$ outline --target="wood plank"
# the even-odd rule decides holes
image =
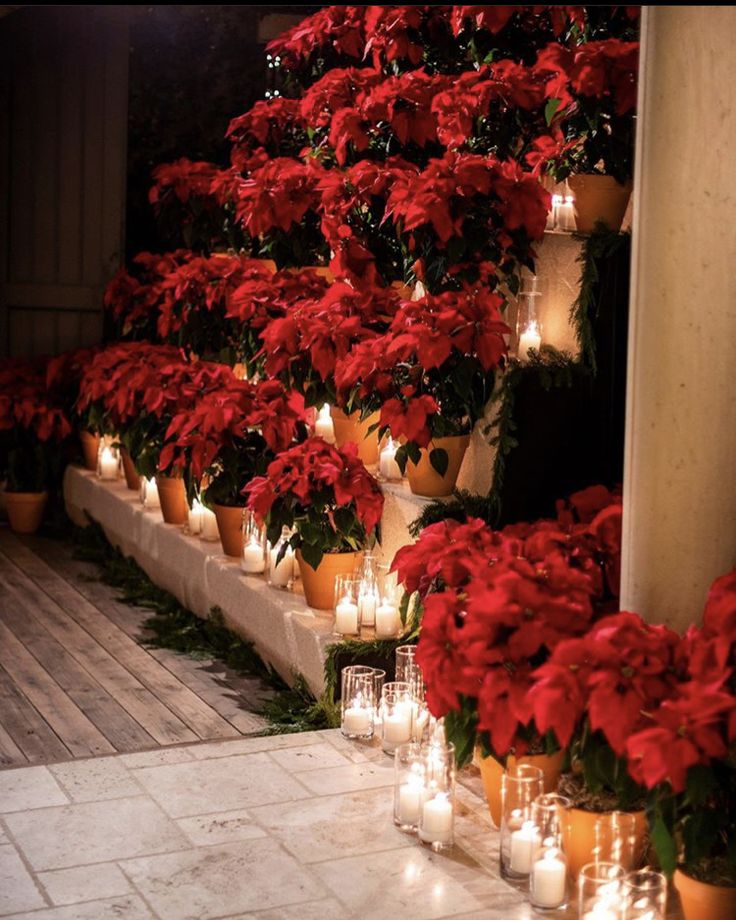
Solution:
[[[44,591],[49,599],[54,598],[74,621],[93,638],[173,712],[200,738],[212,739],[238,736],[240,732],[218,714],[185,685],[160,665],[141,647],[108,619],[100,609],[93,605],[28,548],[22,544],[7,531],[1,531],[0,536],[0,551],[38,585],[33,594],[34,600],[42,609],[47,606],[38,595],[38,589]],[[70,640],[75,643],[83,641],[76,630]]]
[[[165,745],[199,740],[198,736],[178,718],[89,634],[76,623],[57,603],[2,556],[0,556],[0,570],[7,589],[31,620],[28,630],[21,631],[0,614],[6,623],[46,667],[51,667],[36,652],[36,647],[40,642],[38,635],[45,631],[54,638],[63,656],[74,661],[77,667],[104,691],[106,699],[113,702],[118,716],[118,725],[113,737],[113,724],[97,724],[119,750],[138,750],[158,744]]]
[[[0,767],[7,766],[26,765],[29,761],[23,753],[21,749],[17,746],[10,735],[0,723]]]
[[[56,682],[7,627],[4,623],[0,622],[0,663],[29,700],[73,754],[78,757],[114,753],[115,749],[72,699]]]
[[[0,717],[3,727],[30,763],[48,763],[71,759],[72,754],[25,696],[20,692],[7,672],[0,665]]]
[[[114,750],[128,752],[155,746],[155,741],[107,690],[100,685],[78,662],[74,656],[44,628],[39,620],[33,614],[33,605],[24,601],[23,593],[5,584],[6,594],[10,602],[0,606],[0,620],[36,661],[77,706],[84,715],[109,742]],[[10,609],[12,603],[16,605],[14,611]]]

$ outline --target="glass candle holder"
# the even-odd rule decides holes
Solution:
[[[619,865],[608,862],[587,863],[581,870],[578,879],[578,908],[580,920],[623,920],[623,881],[627,872]]]
[[[335,577],[335,597],[334,604],[335,616],[333,630],[336,636],[352,636],[359,635],[361,623],[358,601],[358,592],[360,581],[351,576],[339,575]]]
[[[101,438],[98,450],[97,465],[97,477],[103,481],[112,481],[117,480],[119,474],[120,462],[120,455],[118,449],[113,446],[113,440],[108,436]]]
[[[261,574],[265,572],[266,566],[266,543],[264,531],[251,512],[246,511],[243,516],[242,528],[243,542],[243,549],[241,555],[241,570],[247,574]]]
[[[526,880],[531,872],[533,856],[541,842],[539,833],[532,819],[532,804],[543,792],[543,775],[541,769],[525,764],[518,764],[511,767],[504,772],[501,779],[501,800],[502,812],[500,832],[500,867],[502,877],[513,880]]]
[[[200,539],[207,542],[216,542],[220,539],[216,516],[213,510],[204,505],[202,505]]]
[[[323,404],[317,413],[314,426],[315,434],[330,444],[334,444],[336,440],[334,425],[331,415],[330,404]]]
[[[384,684],[382,691],[381,706],[381,741],[383,750],[387,753],[393,754],[398,745],[412,741],[413,702],[409,685],[404,682],[389,682]]]
[[[141,476],[140,489],[140,499],[145,509],[156,509],[160,508],[160,502],[157,485],[155,477],[147,478]]]
[[[395,673],[397,681],[408,681],[414,672],[416,649],[417,645],[401,645],[396,648],[395,655]]]
[[[665,920],[667,907],[667,881],[664,874],[648,869],[637,871],[629,872],[624,879],[623,884],[624,920]]]
[[[621,866],[627,871],[631,871],[636,868],[639,857],[637,827],[636,818],[632,813],[620,811],[614,811],[602,814],[596,819],[594,831],[594,858],[595,862],[613,863]]]
[[[398,449],[400,445],[389,436],[386,442],[381,448],[379,458],[379,472],[381,480],[390,482],[402,480],[402,475],[401,470],[395,458]]]
[[[200,534],[202,526],[202,522],[203,506],[199,499],[195,498],[188,512],[187,532],[192,536],[196,536]]]
[[[394,753],[395,761],[394,806],[394,824],[406,833],[416,833],[420,821],[425,795],[425,761],[421,744],[409,742],[397,746]]]
[[[539,795],[532,805],[532,821],[537,831],[539,843],[533,854],[529,880],[530,888],[530,900],[533,906],[540,909],[558,909],[566,906],[568,897],[568,866],[562,847],[561,816],[564,810],[570,807],[570,800],[554,793]]]
[[[357,598],[361,625],[369,627],[376,627],[376,612],[381,600],[376,581],[372,578],[364,578],[359,581]]]
[[[454,824],[456,772],[455,749],[454,744],[436,745],[425,746],[423,755],[425,789],[418,831],[419,839],[436,851],[452,847],[454,842]]]
[[[286,590],[292,586],[295,554],[293,548],[288,544],[293,532],[288,527],[284,526],[280,537],[276,544],[268,547],[268,582],[271,586]]]
[[[367,666],[354,665],[345,667],[341,674],[341,730],[344,737],[352,739],[367,740],[373,738],[376,703],[375,691],[376,681],[374,669]]]

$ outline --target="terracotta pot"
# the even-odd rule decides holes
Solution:
[[[140,487],[140,477],[136,470],[134,463],[128,451],[124,447],[121,451],[122,462],[127,488],[133,491],[138,491]]]
[[[183,479],[179,477],[171,477],[157,473],[156,480],[163,519],[165,523],[180,525],[188,522],[188,506],[185,487]]]
[[[90,471],[96,472],[97,468],[98,456],[100,441],[100,435],[87,430],[79,430],[79,437],[81,444],[85,468]]]
[[[674,874],[674,885],[680,897],[685,920],[723,920],[736,917],[736,887],[724,887],[708,884],[694,879],[679,869]]]
[[[601,221],[613,231],[619,232],[627,208],[632,188],[632,181],[622,185],[610,176],[587,174],[582,174],[568,177],[568,184],[575,197],[574,212],[577,230],[582,233],[591,233],[595,228],[596,222]]]
[[[352,552],[332,554],[325,554],[315,571],[304,559],[298,549],[296,554],[305,596],[308,606],[318,610],[332,610],[334,605],[334,587],[335,577],[339,575],[351,575],[357,567],[362,556],[361,552]]]
[[[459,473],[470,439],[468,435],[440,438],[435,438],[430,443],[429,449],[422,449],[419,463],[415,465],[410,460],[407,464],[406,473],[412,493],[422,496],[431,497],[440,497],[450,495],[455,487]],[[444,476],[440,476],[431,464],[429,456],[431,449],[441,448],[447,451],[448,457],[448,467]]]
[[[329,266],[311,265],[307,266],[291,267],[288,271],[295,274],[305,270],[310,270],[316,273],[317,275],[326,279],[329,284],[335,281],[334,275]]]
[[[361,422],[358,411],[347,415],[337,407],[331,407],[331,414],[335,432],[336,445],[339,449],[348,443],[357,443],[359,456],[365,465],[377,464],[379,456],[379,446],[377,429],[369,434],[368,429],[379,422],[379,412],[373,413]]]
[[[593,812],[577,808],[567,809],[566,817],[562,821],[562,831],[563,847],[568,859],[569,870],[573,878],[577,877],[583,866],[594,861],[595,837],[596,821],[607,813]],[[648,827],[645,810],[631,812],[635,819],[635,866],[640,865],[646,850],[648,839]]]
[[[502,814],[501,795],[501,778],[504,772],[504,767],[495,757],[480,757],[478,763],[490,814],[496,827],[500,827]],[[544,778],[544,789],[545,793],[556,791],[564,757],[564,750],[551,755],[526,755],[517,759],[511,754],[507,759],[507,765],[511,767],[524,764],[536,767],[542,770]]]
[[[36,493],[5,492],[5,501],[7,513],[11,529],[15,534],[33,534],[38,530],[42,522],[44,512],[48,497],[48,493],[44,491]]]
[[[242,522],[243,520],[244,506],[225,506],[217,504],[212,505],[217,521],[218,529],[223,550],[226,555],[237,558],[241,557],[243,549]]]

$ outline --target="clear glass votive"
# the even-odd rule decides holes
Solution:
[[[406,682],[389,682],[384,684],[382,691],[381,710],[381,740],[383,750],[387,753],[393,754],[397,746],[412,741],[413,703],[410,687]]]
[[[530,901],[534,907],[542,910],[551,909],[559,909],[566,906],[568,898],[568,867],[562,844],[561,817],[565,810],[570,807],[570,799],[553,793],[539,795],[532,805],[532,821],[537,831],[529,879],[530,891]],[[512,861],[513,859],[513,839],[512,841]]]
[[[586,864],[581,870],[578,879],[578,908],[580,920],[624,920],[624,906],[623,883],[626,873],[622,866],[609,862],[595,862]]]
[[[629,872],[623,880],[624,920],[665,920],[667,907],[667,880],[663,874],[650,869]]]
[[[103,481],[112,481],[117,480],[120,470],[120,454],[118,449],[113,446],[113,438],[109,436],[103,436],[100,440],[98,449],[97,466],[97,477]]]
[[[639,860],[637,826],[636,818],[631,812],[613,811],[599,815],[595,822],[594,835],[595,844],[594,849],[594,858],[596,862],[612,863],[622,866],[627,872],[636,869]]]
[[[525,764],[517,764],[504,771],[501,780],[501,800],[502,812],[500,832],[500,868],[502,877],[518,881],[527,880],[531,871],[533,856],[541,842],[539,833],[532,819],[532,804],[543,792],[543,774],[541,769]]]
[[[411,742],[397,746],[394,753],[395,763],[394,806],[394,824],[406,833],[416,833],[420,821],[425,795],[425,762],[422,745]]]
[[[402,645],[397,647],[395,653],[395,679],[398,681],[404,681],[408,682],[414,673],[416,651],[417,645]]]
[[[455,748],[453,744],[425,746],[423,755],[425,788],[421,815],[418,828],[418,834],[420,841],[430,846],[433,850],[438,851],[452,847],[454,843],[454,823],[456,771]]]
[[[335,616],[333,629],[334,635],[345,636],[359,636],[361,623],[358,601],[358,591],[360,580],[348,575],[337,575],[335,579],[334,604]]]
[[[352,739],[369,740],[374,736],[374,717],[376,706],[376,699],[375,695],[376,679],[373,667],[358,665],[352,665],[343,668],[341,675],[341,730],[344,737]]]
[[[272,546],[268,543],[268,584],[286,591],[292,586],[295,554],[293,548],[288,544],[293,532],[288,527],[284,526],[279,540]]]
[[[247,574],[263,574],[266,569],[266,541],[263,527],[259,525],[254,515],[249,511],[244,511],[242,523],[243,547],[241,555],[241,570]]]
[[[139,494],[140,500],[145,509],[156,509],[160,508],[160,502],[157,485],[155,477],[147,478],[141,476],[140,483],[140,489]]]

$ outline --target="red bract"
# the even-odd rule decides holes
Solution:
[[[235,319],[256,329],[261,329],[272,319],[286,314],[301,301],[317,299],[327,290],[328,284],[324,276],[311,269],[304,269],[300,271],[282,271],[268,277],[259,275],[246,280],[231,292],[228,298],[226,316]]]
[[[303,121],[311,127],[320,128],[330,127],[334,115],[342,110],[349,111],[354,110],[359,101],[374,87],[380,85],[385,77],[378,69],[351,67],[346,69],[337,68],[331,69],[305,92],[300,102],[300,114]]]
[[[275,151],[288,134],[303,128],[303,123],[300,114],[300,100],[280,96],[267,100],[258,100],[248,112],[231,120],[225,136],[233,145],[233,158],[242,163],[248,159],[258,147],[265,147]]]
[[[154,184],[149,192],[149,202],[155,206],[160,205],[167,195],[171,194],[183,203],[187,203],[192,196],[203,197],[209,196],[211,184],[218,171],[218,167],[211,163],[200,161],[192,161],[186,158],[182,158],[172,163],[159,165],[153,171]]]
[[[293,224],[298,224],[309,210],[317,210],[320,200],[318,186],[323,173],[322,168],[312,161],[305,164],[290,158],[280,157],[269,161],[242,183],[236,205],[236,217],[253,237],[275,228],[288,231]]]
[[[364,7],[332,6],[318,11],[267,44],[267,50],[273,55],[280,55],[287,66],[296,65],[306,61],[319,50],[330,48],[338,53],[357,59],[362,56],[364,44],[363,27]]]

